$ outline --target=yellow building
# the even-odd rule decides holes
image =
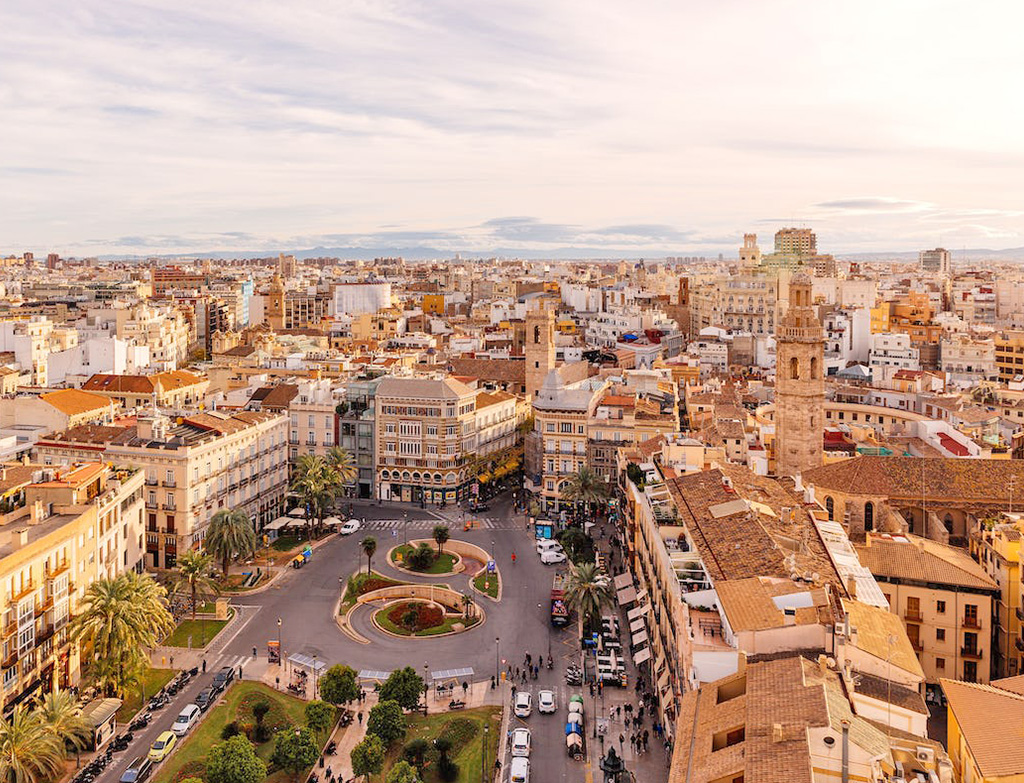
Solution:
[[[1024,676],[995,681],[989,686],[943,679],[941,684],[947,699],[947,749],[956,779],[962,783],[1024,783],[1024,737],[1020,728],[1024,723]]]
[[[971,534],[970,545],[971,554],[1000,587],[1000,597],[996,602],[993,620],[996,634],[993,638],[993,671],[996,676],[1007,677],[1019,674],[1024,643],[1021,632],[1024,615],[1020,571],[1020,553],[1021,529],[1024,519],[1020,514],[1002,515],[993,527],[984,526]]]
[[[1024,332],[1011,331],[994,335],[995,359],[1000,381],[1006,383],[1011,381],[1018,376],[1024,376]]]

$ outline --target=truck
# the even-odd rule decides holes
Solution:
[[[568,606],[565,601],[565,592],[567,588],[567,576],[563,573],[559,573],[554,576],[550,599],[551,624],[556,627],[562,627],[568,624],[570,612]]]

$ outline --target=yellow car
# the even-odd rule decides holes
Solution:
[[[158,737],[151,747],[148,756],[150,759],[156,762],[162,761],[171,751],[175,746],[177,742],[177,737],[172,731],[164,731]]]

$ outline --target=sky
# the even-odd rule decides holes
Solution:
[[[634,3],[566,0],[408,0],[200,0],[10,0],[0,4],[0,254],[34,251],[79,255],[293,250],[326,247],[547,255],[591,252],[599,257],[735,253],[744,232],[757,232],[764,248],[781,225],[812,226],[821,250],[842,253],[912,250],[928,247],[999,248],[1024,246],[1023,57],[1019,41],[1024,5],[1018,2],[715,0]]]

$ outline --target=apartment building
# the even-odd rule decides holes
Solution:
[[[971,554],[974,558],[999,587],[999,597],[996,602],[993,623],[995,634],[992,639],[993,653],[993,677],[1011,677],[1022,673],[1021,662],[1024,651],[1024,638],[1022,634],[1024,614],[1024,600],[1020,572],[1020,554],[1021,532],[1024,525],[1024,515],[1015,513],[1000,515],[989,524],[981,526],[970,534],[969,544]]]
[[[162,371],[175,370],[186,362],[193,332],[183,313],[178,308],[160,308],[149,304],[141,303],[130,307],[119,307],[108,310],[89,311],[90,316],[95,315],[106,317],[114,321],[117,338],[130,341],[137,345],[148,346],[152,368]]]
[[[994,334],[994,344],[995,362],[999,381],[1005,384],[1010,382],[1019,377],[1024,377],[1024,332],[1013,331]]]
[[[994,341],[973,339],[966,335],[958,334],[942,339],[940,350],[941,370],[947,374],[947,383],[964,388],[968,388],[983,380],[995,380],[998,376]]]
[[[942,685],[947,701],[947,717],[946,744],[956,780],[962,783],[1017,783],[1024,778],[1024,738],[1016,728],[1024,722],[1024,689],[1020,676],[993,681],[989,686],[944,679]]]
[[[128,409],[153,405],[178,409],[201,404],[209,385],[209,379],[186,370],[176,370],[147,375],[94,374],[82,385],[81,390],[107,397]]]
[[[338,442],[338,432],[336,408],[341,399],[342,392],[333,388],[330,379],[311,379],[297,382],[297,393],[291,400],[287,408],[290,420],[289,445],[289,455],[292,462],[302,455],[308,454],[324,457]]]
[[[931,690],[936,690],[940,679],[946,677],[985,684],[991,680],[993,657],[991,648],[994,610],[1000,595],[999,585],[964,550],[915,536],[896,536],[874,533],[868,535],[865,544],[857,547],[858,556],[880,584],[892,612],[903,619],[908,637],[917,653]]]
[[[130,569],[141,570],[143,549],[143,472],[128,468],[114,469],[101,462],[88,462],[61,471],[18,465],[0,467],[0,490],[6,491],[11,484],[18,485],[17,494],[24,501],[0,517],[0,616],[2,620],[1,704],[5,710],[53,687],[68,688],[78,683],[80,670],[79,648],[69,639],[68,626],[88,585],[97,578],[110,578]],[[23,473],[30,469],[34,475],[30,483],[24,483]]]
[[[375,447],[376,436],[375,418],[376,414],[375,397],[377,387],[382,379],[365,379],[361,378],[350,382],[346,385],[344,399],[340,406],[341,411],[338,424],[339,432],[339,444],[353,455],[358,471],[358,475],[354,489],[356,498],[376,498],[375,485],[376,474],[375,461],[376,452]]]
[[[108,426],[88,425],[58,432],[37,442],[34,453],[44,465],[64,465],[87,459],[104,459],[116,465],[135,465],[145,472],[146,565],[152,568],[174,568],[179,554],[200,544],[212,515],[222,509],[238,509],[249,515],[257,531],[280,514],[288,484],[288,451],[289,423],[287,415],[271,412],[240,411],[233,413],[210,411],[172,419],[160,414],[150,414]]]
[[[735,275],[724,275],[691,288],[690,301],[690,333],[695,336],[704,328],[713,326],[760,335],[774,335],[778,311],[778,279],[764,274],[743,273]]]
[[[476,391],[452,377],[439,379],[403,377],[385,377],[377,387],[375,395],[376,454],[378,498],[421,503],[453,503],[468,497],[474,477],[467,468],[477,448],[476,417]]]

